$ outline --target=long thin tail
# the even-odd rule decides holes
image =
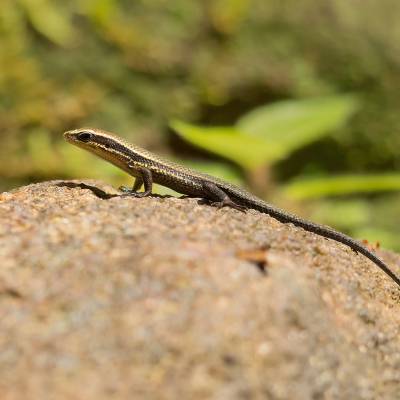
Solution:
[[[312,224],[312,228],[311,231],[322,236],[329,238],[346,245],[356,252],[360,253],[369,259],[373,262],[395,282],[400,286],[400,278],[396,276],[386,264],[378,257],[367,248],[363,245],[355,240],[344,234],[329,228]],[[310,226],[306,223],[305,224],[297,225],[308,231],[310,231]]]
[[[267,205],[260,205],[259,210],[270,215],[283,223],[291,223],[304,229],[305,230],[336,241],[346,245],[356,252],[360,253],[372,261],[395,282],[400,288],[400,279],[382,260],[360,243],[348,236],[331,228],[310,222],[302,219],[296,216],[271,207]]]

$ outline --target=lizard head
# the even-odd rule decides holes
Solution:
[[[87,149],[91,146],[95,145],[96,141],[96,135],[97,131],[93,129],[89,128],[81,128],[65,132],[64,135],[65,140],[80,147]]]
[[[127,169],[127,147],[125,142],[121,139],[107,132],[92,128],[81,128],[69,131],[68,131],[63,134],[66,141],[90,152],[112,163],[125,170]]]
[[[77,146],[96,154],[96,155],[101,156],[105,153],[107,154],[117,152],[123,147],[124,141],[115,136],[110,133],[96,129],[92,128],[81,128],[69,131],[64,133],[64,137],[66,141]]]

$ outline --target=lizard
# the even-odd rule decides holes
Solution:
[[[268,203],[264,201],[242,188],[210,175],[199,172],[163,158],[147,150],[131,144],[114,134],[99,129],[89,128],[81,128],[65,132],[64,137],[66,141],[90,152],[110,162],[135,178],[132,188],[120,187],[123,196],[145,197],[151,195],[153,182],[164,186],[191,197],[199,197],[208,201],[213,205],[220,208],[226,206],[242,211],[250,208],[269,215],[282,223],[290,223],[307,231],[343,244],[366,257],[374,263],[394,281],[400,287],[400,278],[390,269],[387,264],[364,245],[347,235],[327,226],[308,221]],[[139,191],[143,185],[145,190]]]

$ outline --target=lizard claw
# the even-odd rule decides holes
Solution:
[[[120,186],[118,189],[119,191],[124,192],[124,193],[131,192],[131,189],[125,186]]]
[[[127,187],[123,186],[122,186],[118,188],[120,189],[119,190],[124,193],[119,197],[136,197],[138,198],[145,197],[150,193],[144,192],[137,192]]]
[[[231,200],[228,198],[224,199],[224,200],[216,202],[212,202],[211,205],[216,207],[218,208],[222,208],[226,206],[237,210],[243,212],[244,212],[248,209],[245,207],[235,203]]]

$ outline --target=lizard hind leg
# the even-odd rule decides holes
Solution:
[[[202,185],[203,189],[206,194],[205,197],[211,201],[211,205],[220,208],[227,206],[233,208],[242,212],[246,212],[246,207],[240,205],[234,202],[223,190],[213,183],[209,182],[203,182]]]

